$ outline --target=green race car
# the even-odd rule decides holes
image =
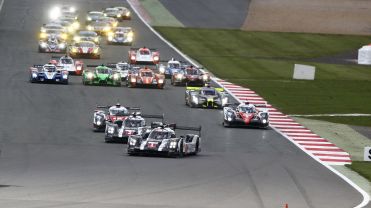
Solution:
[[[103,65],[95,66],[97,65],[89,65],[86,67],[97,67],[93,70],[84,70],[82,76],[82,81],[84,85],[104,85],[117,86],[121,86],[121,75],[120,73],[115,71],[108,67]]]

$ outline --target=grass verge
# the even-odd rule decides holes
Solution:
[[[354,171],[358,172],[360,175],[367,179],[371,182],[371,162],[361,161],[353,161],[351,165],[346,165],[346,166]]]
[[[334,55],[356,50],[359,46],[371,43],[371,37],[363,36],[335,35],[259,32],[249,32],[237,30],[180,28],[166,27],[155,27],[162,35],[176,46],[210,70],[214,75],[227,80],[251,88],[285,113],[290,114],[354,113],[371,113],[371,68],[365,66],[328,64],[309,62],[308,59]],[[294,63],[307,64],[316,66],[316,81],[300,81],[292,79]],[[347,124],[371,126],[371,118],[353,119],[338,117],[321,117],[317,119]]]

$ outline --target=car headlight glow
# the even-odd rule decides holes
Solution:
[[[131,55],[130,59],[134,61],[136,60],[136,56],[135,55]]]
[[[112,41],[113,40],[113,36],[108,35],[110,36],[107,37],[108,41]]]
[[[159,68],[159,72],[163,74],[165,72],[165,68],[162,64]]]
[[[87,21],[92,21],[92,18],[88,16],[87,19]]]
[[[63,49],[67,46],[63,43],[60,43],[58,46],[59,48]]]
[[[76,70],[79,71],[83,70],[82,69],[82,66],[76,66]]]
[[[232,121],[232,118],[230,117],[227,118],[228,121]]]
[[[90,73],[86,73],[88,74],[86,75],[88,79],[93,79],[93,75],[94,77],[93,73],[89,72]]]
[[[61,36],[62,39],[66,40],[68,36],[66,35],[68,34],[62,33]]]
[[[163,79],[159,79],[158,82],[159,84],[163,84],[164,80]]]
[[[95,123],[99,126],[102,124],[101,120],[99,120]]]
[[[198,100],[197,96],[194,96],[193,94],[192,99],[195,104],[198,104]]]
[[[109,127],[107,131],[108,131],[109,134],[113,134],[114,132],[114,127]]]
[[[47,43],[43,42],[40,44],[41,49],[42,48],[46,48],[47,47]]]
[[[171,149],[175,149],[177,146],[177,142],[175,141],[171,141],[169,147]]]
[[[121,79],[120,78],[119,74],[114,74],[113,77],[115,80]]]
[[[73,26],[75,29],[79,29],[80,25],[80,23],[76,21],[74,23],[73,21]]]
[[[95,48],[93,52],[93,53],[97,53],[95,54],[99,53],[99,48]]]
[[[78,36],[75,36],[74,39],[75,42],[78,42],[82,39]]]
[[[99,42],[99,38],[97,37],[95,37],[94,40],[94,42],[98,43]]]
[[[107,26],[103,28],[104,31],[109,32],[111,28]]]
[[[119,18],[121,17],[121,14],[117,14],[116,17]]]
[[[265,120],[264,118],[262,121],[263,124],[266,124],[267,122],[266,118]]]
[[[183,77],[183,75],[181,74],[177,74],[176,77],[178,80],[182,79]]]
[[[91,31],[95,29],[90,25],[88,25],[87,27],[88,28],[86,29]]]
[[[41,33],[40,34],[40,38],[43,39],[47,37],[47,34],[43,32]]]
[[[133,146],[136,144],[136,140],[131,138],[130,137],[129,144]]]
[[[71,6],[69,10],[71,13],[75,13],[76,12],[76,8],[72,7]]]
[[[37,73],[32,73],[32,77],[35,78],[37,78]]]
[[[51,11],[50,9],[49,15],[50,19],[55,20],[59,18],[61,14],[61,11],[59,7],[57,7],[53,8]]]
[[[131,12],[130,14],[130,11],[127,11],[126,14],[126,16],[130,16]]]
[[[207,81],[208,79],[208,75],[204,74],[202,77],[204,81]]]
[[[154,56],[153,59],[154,61],[158,61],[159,59],[159,57],[158,56]]]
[[[132,82],[136,82],[136,78],[135,77],[131,78],[130,82],[131,81]]]
[[[63,74],[62,77],[63,79],[67,79],[68,77],[68,75],[67,74]]]
[[[128,42],[132,42],[133,41],[133,37],[132,36],[128,36],[127,39]]]
[[[76,49],[75,47],[71,49],[72,54],[73,53],[77,53],[77,47]]]

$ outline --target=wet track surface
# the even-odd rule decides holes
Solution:
[[[184,103],[184,88],[167,85],[164,90],[150,89],[129,89],[125,87],[108,87],[82,86],[81,77],[73,76],[68,85],[29,84],[28,79],[28,67],[34,64],[42,64],[48,61],[51,55],[37,53],[37,32],[42,24],[48,18],[46,10],[54,5],[53,1],[41,0],[6,0],[0,15],[0,115],[0,201],[1,207],[176,207],[281,207],[286,203],[293,207],[353,207],[362,201],[361,195],[339,178],[304,153],[273,130],[247,129],[224,129],[221,124],[221,112],[217,110],[189,109]],[[203,149],[199,156],[179,159],[156,157],[129,157],[123,151],[125,146],[121,144],[107,144],[103,142],[103,133],[93,133],[91,126],[93,110],[97,104],[112,104],[118,101],[127,106],[140,106],[146,114],[165,113],[166,120],[184,125],[202,125]],[[135,46],[145,46],[159,49],[162,59],[181,58],[157,38],[134,16],[132,21],[122,23],[132,26],[135,32]],[[126,60],[128,47],[103,45],[103,55],[101,60],[85,60],[85,63],[105,63]],[[103,3],[96,0],[79,0],[74,3],[80,9],[82,20],[86,11],[113,5],[121,5],[123,1],[108,0]]]

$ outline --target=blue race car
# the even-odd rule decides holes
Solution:
[[[54,83],[68,84],[68,71],[60,68],[52,64],[47,64],[43,65],[35,65],[32,67],[30,67],[30,82],[33,83],[39,82]]]
[[[159,69],[160,73],[164,74],[166,78],[171,78],[173,75],[174,74],[180,71],[182,67],[183,67],[181,62],[176,60],[173,58],[167,62],[166,66],[162,65],[160,65]]]

